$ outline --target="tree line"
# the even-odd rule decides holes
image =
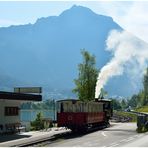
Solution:
[[[130,104],[132,107],[136,107],[137,109],[137,107],[146,106],[148,105],[148,68],[146,68],[146,71],[143,78],[143,88],[138,94],[134,94],[131,98],[130,100]]]

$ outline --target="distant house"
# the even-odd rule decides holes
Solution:
[[[0,91],[0,130],[3,131],[1,130],[5,131],[8,125],[12,125],[16,123],[20,123],[20,107],[22,103],[27,102],[38,101],[42,101],[42,96],[40,95],[30,94],[16,93],[10,92],[6,92]]]

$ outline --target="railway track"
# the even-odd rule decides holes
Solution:
[[[67,136],[71,134],[71,131],[67,131],[67,132],[55,134],[55,135],[48,137],[43,137],[39,139],[30,141],[27,141],[21,144],[12,145],[11,147],[37,147],[41,145],[41,146],[44,145],[52,143],[54,141],[55,141],[60,138]]]
[[[65,132],[63,133],[59,133],[55,135],[48,137],[43,137],[39,139],[30,141],[27,141],[21,144],[12,145],[11,147],[41,147],[49,145],[54,142],[55,142],[60,139],[64,139],[62,140],[66,139],[78,137],[84,134],[88,134],[92,132],[96,132],[95,131],[103,129],[105,127],[95,127],[97,128],[90,129],[86,132],[88,133],[74,133],[70,131]]]

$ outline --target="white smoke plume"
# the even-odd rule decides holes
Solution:
[[[125,72],[126,68],[129,67],[130,63],[132,66],[132,63],[137,63],[136,66],[137,71],[141,70],[142,69],[144,73],[144,69],[146,68],[148,59],[148,44],[147,44],[143,41],[129,33],[125,31],[121,31],[121,32],[116,30],[112,30],[109,35],[106,42],[107,47],[106,50],[112,52],[113,56],[113,57],[101,70],[98,76],[96,86],[95,98],[98,98],[99,95],[101,90],[108,81],[108,80],[114,76],[121,75]],[[130,66],[130,69],[126,70],[129,71],[135,71],[134,67]]]

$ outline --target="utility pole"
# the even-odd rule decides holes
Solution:
[[[55,101],[53,98],[53,107],[54,119],[54,125],[55,127],[55,122],[56,118],[55,120],[56,117],[55,116],[56,112]]]

